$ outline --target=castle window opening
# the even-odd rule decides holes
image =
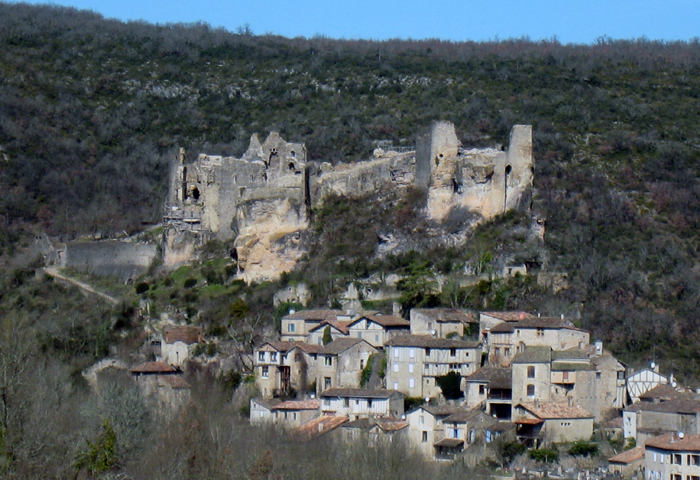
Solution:
[[[292,157],[296,157],[296,154],[294,150],[293,149],[290,153]]]
[[[200,197],[200,193],[198,188],[196,187],[195,187],[192,192],[192,197],[196,200],[198,200]]]
[[[288,169],[290,170],[294,170],[295,168],[295,166],[293,162],[290,162],[288,165]]]

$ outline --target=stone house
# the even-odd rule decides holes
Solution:
[[[501,420],[510,420],[512,413],[512,370],[509,368],[503,368],[486,366],[481,368],[469,376],[465,378],[465,392],[466,406],[469,408],[481,408],[488,414]]]
[[[445,437],[435,442],[435,454],[437,459],[451,459],[470,445],[479,444],[488,444],[510,431],[514,430],[514,425],[507,422],[501,422],[480,410],[471,410],[454,413],[443,420]]]
[[[431,405],[422,405],[406,415],[406,419],[409,423],[408,434],[408,439],[411,445],[419,451],[425,458],[434,458],[435,452],[434,446],[437,441],[445,437],[443,420],[453,414],[464,410],[462,406],[448,405],[443,405],[439,406]]]
[[[360,387],[361,373],[367,364],[371,355],[377,353],[377,349],[362,339],[356,338],[340,338],[319,349],[318,351],[315,374],[317,392],[322,392],[330,388],[353,388]]]
[[[643,468],[644,462],[645,449],[644,446],[638,446],[609,458],[608,459],[608,472],[623,478],[628,479],[641,473]]]
[[[514,404],[537,401],[542,402],[549,402],[551,398],[551,371],[552,351],[550,347],[530,347],[514,356],[511,366],[512,370],[512,395]]]
[[[282,403],[280,399],[272,398],[257,397],[250,400],[250,423],[253,425],[261,425],[274,422],[274,413],[272,412],[272,408]]]
[[[161,343],[161,360],[168,364],[178,366],[183,366],[186,361],[190,357],[195,346],[203,342],[201,327],[185,325],[165,325],[163,329],[163,340]]]
[[[181,369],[167,364],[163,362],[149,362],[133,367],[130,371],[132,377],[145,397],[152,403],[155,403],[159,410],[165,413],[177,410],[185,405],[189,401],[190,395],[190,386],[183,377],[183,373]]]
[[[637,444],[643,444],[648,439],[669,432],[684,432],[688,434],[700,434],[700,400],[695,394],[686,394],[677,398],[659,403],[639,402],[623,409],[623,435],[625,439],[632,438],[636,439]]]
[[[349,442],[360,440],[364,446],[369,445],[371,446],[391,444],[395,439],[407,439],[409,423],[404,420],[387,417],[382,418],[363,418],[342,424],[341,430],[344,440]]]
[[[360,317],[348,324],[349,336],[353,338],[360,338],[377,348],[382,348],[392,338],[397,335],[409,333],[410,327],[410,322],[400,317],[392,315],[382,315],[378,314],[372,315],[368,314]]]
[[[275,424],[287,427],[294,427],[302,425],[316,417],[320,414],[320,401],[317,399],[312,399],[308,400],[291,400],[280,403],[271,409]]]
[[[572,322],[562,317],[537,317],[527,318],[513,322],[504,322],[491,328],[489,346],[489,361],[494,364],[502,366],[508,366],[517,352],[526,347],[549,347],[555,350],[566,350],[572,348],[581,348],[590,343],[590,333],[574,326]]]
[[[433,398],[442,394],[441,389],[437,384],[436,379],[450,372],[456,372],[465,377],[473,373],[480,366],[481,352],[481,343],[475,342],[438,338],[420,335],[401,335],[392,338],[387,344],[386,350],[388,365],[386,376],[387,385],[396,390],[404,392],[407,396],[424,398],[428,397]]]
[[[332,388],[323,392],[320,396],[322,413],[328,415],[348,416],[351,421],[361,418],[391,417],[400,419],[404,412],[404,394],[394,390],[376,390],[353,388]]]
[[[681,431],[669,433],[656,437],[647,439],[645,446],[644,461],[645,479],[650,480],[695,480],[700,477],[700,434],[687,434]]]
[[[306,391],[315,377],[317,355],[320,351],[321,347],[300,342],[288,342],[267,342],[254,349],[253,360],[256,386],[261,393],[263,397],[271,397],[284,392],[289,392],[293,389],[299,391]]]
[[[651,368],[641,370],[641,371],[630,374],[626,379],[627,387],[627,392],[629,397],[630,403],[635,403],[639,401],[641,395],[654,388],[660,385],[671,383],[668,377],[659,373],[659,366],[652,362]]]
[[[281,320],[281,341],[296,341],[307,342],[309,331],[327,320],[332,320],[347,321],[353,319],[340,310],[322,309],[304,310],[296,312],[292,310],[285,316]]]
[[[350,322],[343,322],[331,319],[329,319],[322,322],[309,330],[306,341],[311,344],[323,346],[323,339],[326,329],[328,329],[330,333],[332,342],[333,341],[340,338],[347,338],[349,334],[348,323]]]
[[[517,404],[514,413],[514,423],[518,426],[517,437],[522,441],[538,446],[544,444],[575,442],[579,440],[590,440],[593,433],[594,421],[594,416],[571,400],[567,402],[541,402],[537,400],[530,402],[524,402]]]
[[[516,311],[492,312],[481,312],[479,316],[479,340],[487,347],[490,343],[490,329],[505,322],[516,322],[528,318],[533,318],[533,315],[522,311]]]
[[[429,309],[415,308],[410,311],[410,333],[413,335],[430,335],[439,338],[456,337],[460,338],[471,332],[473,326],[476,328],[477,321],[471,313],[449,308],[433,308]]]

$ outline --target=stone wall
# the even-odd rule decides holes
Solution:
[[[151,264],[157,256],[157,244],[136,244],[128,242],[114,241],[97,241],[95,242],[79,242],[67,244],[61,260],[61,268],[69,267],[103,276],[115,276],[121,279],[134,279],[146,273]]]

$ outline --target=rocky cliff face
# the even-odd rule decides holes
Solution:
[[[300,257],[309,250],[306,241],[310,210],[330,195],[361,196],[387,189],[403,189],[411,187],[427,190],[426,216],[439,223],[456,213],[465,212],[463,221],[472,224],[510,209],[529,205],[528,194],[533,182],[532,132],[531,126],[518,125],[513,128],[509,150],[481,149],[464,150],[460,144],[452,123],[435,122],[418,136],[416,148],[410,151],[376,150],[371,160],[334,167],[327,163],[319,165],[307,162],[304,144],[286,142],[275,131],[261,144],[255,135],[251,138],[250,147],[241,158],[200,155],[196,161],[187,166],[182,155],[173,178],[170,197],[163,220],[171,228],[165,247],[166,265],[173,265],[186,260],[191,236],[212,234],[224,241],[233,240],[241,277],[248,281],[278,278],[281,273],[292,269]]]

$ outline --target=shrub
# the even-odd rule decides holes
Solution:
[[[197,279],[193,278],[189,278],[185,280],[183,286],[188,289],[194,287],[197,283]]]
[[[577,456],[594,456],[598,454],[598,447],[596,444],[583,440],[581,440],[574,443],[571,447],[568,452],[570,455]]]
[[[461,375],[456,372],[452,371],[441,377],[437,377],[436,381],[446,399],[451,400],[462,398],[463,394],[460,388],[461,384]]]
[[[555,462],[559,460],[559,452],[555,449],[540,448],[542,449],[534,449],[529,452],[529,457],[534,460],[540,462],[544,462],[551,463]]]

